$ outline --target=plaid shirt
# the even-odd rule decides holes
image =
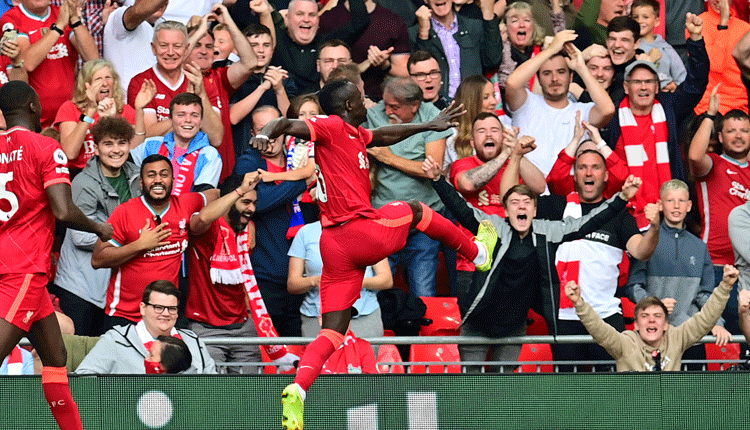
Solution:
[[[453,98],[456,91],[461,81],[460,64],[460,48],[454,37],[458,30],[457,15],[454,14],[454,18],[449,28],[445,28],[442,24],[433,17],[431,17],[432,27],[440,40],[449,65],[448,75],[449,77],[449,97]]]
[[[81,18],[86,25],[94,39],[98,49],[99,56],[103,58],[103,32],[105,24],[102,19],[102,15],[105,3],[106,0],[86,0],[83,5],[82,16]],[[58,6],[61,6],[64,2],[64,0],[52,0],[51,4]],[[82,61],[79,56],[79,65]]]

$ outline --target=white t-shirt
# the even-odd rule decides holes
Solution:
[[[535,137],[537,148],[525,157],[537,166],[545,176],[550,172],[560,151],[568,145],[574,136],[574,124],[577,110],[581,110],[581,120],[588,120],[590,111],[594,107],[594,103],[569,102],[565,108],[558,109],[548,105],[542,96],[532,93],[527,89],[527,100],[517,111],[512,112],[512,124],[520,129],[519,136],[527,135]]]
[[[130,80],[139,73],[151,67],[156,61],[151,48],[151,43],[154,33],[152,25],[145,21],[132,31],[126,29],[123,20],[123,16],[128,7],[122,6],[112,12],[105,26],[103,33],[103,57],[112,63],[120,77],[123,90],[127,90]]]
[[[214,4],[221,3],[223,0],[169,0],[168,6],[162,18],[165,20],[172,20],[187,24],[191,17],[195,15],[204,16],[210,12]],[[134,5],[135,0],[125,0],[124,5],[125,7]]]

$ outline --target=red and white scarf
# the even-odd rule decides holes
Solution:
[[[154,338],[148,331],[143,320],[142,320],[137,323],[135,329],[141,341],[149,352],[155,340]],[[170,335],[179,339],[183,339],[177,330],[177,329],[173,327],[170,332]]]
[[[220,227],[215,251],[211,259],[210,273],[212,282],[230,285],[244,284],[250,306],[250,311],[259,337],[279,337],[274,327],[266,308],[259,289],[250,260],[249,243],[249,231],[247,227],[237,235],[222,216],[217,221]],[[279,359],[288,353],[285,345],[261,345],[271,360]],[[233,255],[228,257],[225,253]]]
[[[20,347],[16,345],[13,349],[8,357],[7,368],[7,375],[19,375],[23,374],[23,357],[22,352]]]
[[[570,281],[574,281],[579,284],[580,266],[580,257],[575,242],[564,242],[558,248],[556,255],[556,266],[560,283],[560,308],[574,308],[572,301],[567,296],[565,292],[565,285]],[[563,216],[566,217],[579,218],[583,215],[579,196],[577,192],[572,192],[566,196],[567,202]]]
[[[646,204],[658,201],[660,188],[663,183],[672,179],[668,147],[668,130],[665,113],[661,104],[655,99],[651,112],[652,125],[649,130],[642,129],[638,124],[630,106],[629,98],[625,97],[620,105],[618,114],[621,131],[621,135],[617,145],[623,147],[625,152],[630,174],[641,178],[643,183],[630,205],[634,210],[634,215],[638,223],[639,228],[645,228],[649,223],[645,216],[644,211]]]
[[[180,164],[179,170],[174,172],[174,178],[172,195],[178,196],[191,190],[195,180],[195,169],[200,150],[185,154],[182,162]],[[170,158],[169,150],[165,142],[159,149],[159,154],[164,156]]]

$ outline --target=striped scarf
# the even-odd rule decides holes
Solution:
[[[630,174],[641,178],[643,183],[630,204],[639,228],[647,227],[649,223],[645,216],[644,211],[646,204],[655,202],[659,200],[659,189],[663,183],[672,179],[668,146],[668,130],[665,113],[661,104],[655,99],[651,114],[651,129],[639,125],[630,107],[629,97],[625,97],[620,105],[618,114],[621,132],[617,145],[624,148]]]
[[[579,278],[580,270],[580,255],[575,242],[564,242],[558,248],[556,255],[556,266],[560,283],[560,308],[574,308],[572,301],[567,296],[565,292],[565,286],[570,280],[580,284]],[[566,196],[567,203],[563,215],[564,217],[579,218],[583,215],[579,196],[577,192],[572,192]]]

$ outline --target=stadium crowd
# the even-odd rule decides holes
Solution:
[[[750,189],[748,93],[750,82],[750,27],[747,2],[736,0],[425,0],[124,0],[1,0],[1,97],[0,215],[0,292],[2,373],[32,372],[31,355],[15,346],[16,335],[30,331],[44,368],[61,368],[60,357],[38,350],[55,346],[33,331],[37,322],[55,339],[62,321],[69,370],[79,373],[216,372],[215,362],[275,362],[281,370],[295,367],[302,351],[286,346],[205,346],[202,337],[315,336],[321,331],[321,231],[350,219],[329,219],[317,203],[327,203],[330,189],[349,187],[346,176],[322,177],[315,147],[320,119],[334,112],[362,115],[364,128],[441,122],[444,114],[461,105],[452,128],[433,127],[387,146],[369,146],[356,162],[371,175],[371,207],[388,209],[393,201],[406,201],[421,214],[442,214],[473,239],[484,222],[493,224],[499,239],[486,269],[427,234],[419,221],[401,250],[367,268],[350,326],[323,372],[377,372],[371,347],[359,337],[383,336],[384,325],[377,293],[399,284],[418,297],[456,296],[463,320],[461,335],[493,338],[526,335],[530,309],[544,317],[549,334],[592,334],[597,344],[552,345],[555,361],[617,360],[617,370],[679,370],[681,360],[706,358],[705,348],[692,343],[710,332],[723,347],[739,333],[750,339]],[[38,159],[49,156],[35,193],[18,178],[25,149],[8,150],[24,139],[42,148]],[[460,345],[461,360],[517,361],[521,345]],[[359,99],[334,106],[317,96],[325,85],[343,79],[355,84],[366,112],[358,112]],[[305,120],[307,131],[268,139],[281,117]],[[44,284],[56,308],[26,304],[25,293]],[[31,206],[49,222],[40,234],[27,212]],[[64,385],[59,371],[47,371],[42,383]],[[363,133],[349,123],[338,137],[353,140]],[[636,303],[633,322],[623,315],[623,301]],[[438,282],[439,267],[448,273],[447,289]],[[65,210],[68,199],[81,211]]]

